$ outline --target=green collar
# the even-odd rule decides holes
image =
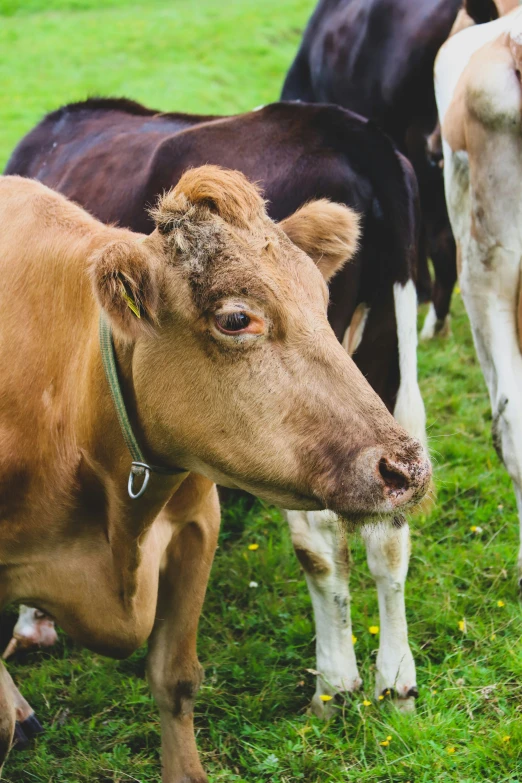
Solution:
[[[132,462],[128,482],[128,493],[133,500],[143,496],[149,482],[151,472],[163,475],[175,475],[188,472],[182,469],[171,469],[150,465],[146,462],[133,431],[129,420],[119,381],[111,328],[107,317],[102,309],[100,316],[99,333],[101,355],[105,373],[123,437],[132,458]],[[144,476],[141,486],[135,493],[134,488],[134,480],[136,476]]]

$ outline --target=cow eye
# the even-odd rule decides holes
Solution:
[[[238,311],[237,312],[225,313],[215,315],[215,320],[217,328],[224,334],[232,334],[240,332],[246,329],[251,324],[251,318],[246,312]]]

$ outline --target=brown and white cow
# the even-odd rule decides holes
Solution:
[[[269,219],[258,191],[239,173],[206,166],[186,173],[173,191],[162,197],[153,213],[157,227],[149,237],[103,224],[40,183],[17,177],[0,179],[0,308],[2,315],[0,354],[0,609],[13,601],[33,604],[52,616],[78,642],[102,654],[125,657],[149,638],[148,677],[161,714],[164,783],[200,783],[207,780],[198,758],[193,731],[193,701],[202,677],[196,653],[197,626],[217,539],[219,508],[214,482],[239,487],[292,509],[329,509],[352,518],[388,517],[400,524],[400,510],[423,497],[432,473],[422,446],[399,426],[338,342],[327,321],[328,292],[320,272],[328,276],[353,252],[358,223],[353,211],[322,201],[276,225]],[[147,458],[164,472],[153,473],[144,496],[133,500],[126,491],[131,458],[113,394],[115,385],[121,389],[131,427]],[[4,665],[0,664],[0,767],[12,740],[16,717],[25,711]],[[117,369],[109,387],[100,347],[99,324],[110,325]],[[326,255],[322,243],[314,244],[326,219],[333,239]],[[297,247],[303,242],[317,263]]]
[[[336,336],[399,423],[413,436],[425,442],[425,411],[417,380],[416,290],[419,207],[416,180],[411,166],[375,124],[335,105],[277,103],[240,115],[216,118],[155,110],[126,99],[98,98],[64,106],[46,116],[20,141],[7,164],[6,173],[35,178],[72,199],[105,223],[113,223],[147,234],[155,227],[147,208],[162,193],[175,185],[186,169],[207,163],[236,168],[262,187],[270,217],[279,222],[313,199],[324,198],[353,207],[359,215],[360,238],[356,255],[330,280],[328,318]],[[323,717],[336,710],[336,700],[324,701],[321,696],[351,693],[361,685],[352,638],[346,542],[334,514],[302,511],[288,514],[292,540],[311,592],[316,625],[317,681],[311,709]],[[408,525],[364,537],[368,564],[379,594],[380,637],[375,676],[376,696],[392,692],[401,709],[411,709],[417,688],[415,664],[408,641],[404,595],[410,548]],[[27,611],[18,624],[8,652],[48,632],[48,618],[33,618]],[[327,219],[322,224],[322,246],[325,253],[332,237]]]
[[[452,38],[442,47],[436,62],[436,93],[442,131],[446,196],[453,229],[457,242],[461,291],[471,323],[475,345],[488,389],[492,408],[494,445],[513,482],[521,525],[522,519],[522,194],[521,186],[522,164],[522,10],[516,10],[509,15],[484,25],[468,28]],[[522,586],[522,548],[519,555],[519,578]]]

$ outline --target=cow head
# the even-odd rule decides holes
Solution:
[[[221,484],[238,487],[290,508],[329,508],[341,514],[365,516],[392,512],[423,497],[432,471],[421,446],[398,425],[335,338],[327,319],[328,290],[325,282],[355,252],[358,236],[358,216],[347,208],[324,201],[312,202],[278,225],[267,216],[260,192],[239,173],[207,166],[187,172],[173,190],[162,197],[152,212],[157,228],[149,238],[128,234],[98,251],[92,262],[94,285],[99,301],[111,319],[119,351],[132,351],[132,380],[146,448],[157,460],[206,475]]]

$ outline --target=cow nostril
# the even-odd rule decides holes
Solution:
[[[391,463],[384,457],[382,457],[379,462],[379,472],[387,487],[395,491],[401,491],[407,489],[409,486],[409,479],[401,469]]]

